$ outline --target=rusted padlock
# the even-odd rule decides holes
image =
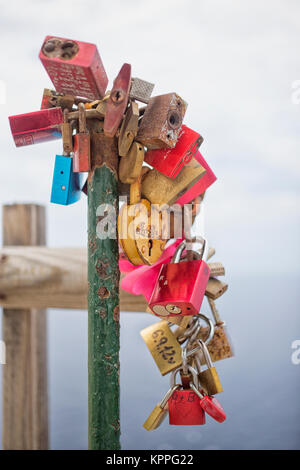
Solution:
[[[90,171],[90,136],[87,130],[86,125],[86,120],[85,107],[83,103],[79,103],[78,107],[79,115],[79,133],[76,133],[74,137],[74,155],[73,157],[74,161],[74,165],[73,172],[86,172]]]
[[[55,107],[60,107],[63,109],[67,108],[70,112],[72,110],[73,106],[75,103],[75,97],[71,95],[67,95],[63,93],[60,93],[54,90],[48,89],[45,88],[43,94],[41,106],[41,109],[47,109]]]
[[[231,340],[227,330],[225,322],[221,318],[213,300],[207,297],[209,303],[214,320],[215,324],[214,329],[214,335],[210,342],[207,345],[207,347],[213,362],[214,362],[235,356]],[[198,338],[203,340],[207,335],[208,331],[208,327],[201,327]],[[205,363],[204,355],[201,355],[201,364]]]
[[[175,93],[170,93],[150,98],[149,102],[142,118],[137,137],[137,140],[143,144],[149,149],[153,149],[169,147],[174,147],[177,141],[180,130],[182,125],[182,121],[186,111],[187,104],[180,96]]]
[[[64,121],[61,126],[62,137],[63,145],[63,153],[64,155],[68,155],[73,152],[73,143],[72,128],[71,124],[68,120],[68,116],[69,112],[67,108],[63,110]]]

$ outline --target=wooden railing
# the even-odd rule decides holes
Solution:
[[[3,206],[3,247],[0,251],[0,304],[3,308],[3,327],[2,338],[6,346],[6,364],[2,366],[3,375],[2,386],[3,419],[2,428],[3,449],[48,449],[48,408],[46,308],[87,309],[87,253],[85,248],[49,248],[45,246],[46,242],[45,210],[42,206],[31,204],[16,204]],[[144,297],[131,295],[124,291],[120,291],[120,311],[143,312],[147,308]]]

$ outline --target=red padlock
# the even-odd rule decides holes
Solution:
[[[205,191],[212,184],[216,181],[216,177],[200,152],[199,150],[194,157],[199,163],[206,171],[206,173],[177,200],[176,203],[182,206],[190,202]]]
[[[73,172],[86,172],[90,171],[90,136],[87,130],[86,125],[86,120],[85,107],[83,103],[78,104],[79,118],[79,133],[75,134],[74,139]]]
[[[210,416],[215,420],[219,422],[224,422],[226,418],[226,414],[223,408],[217,399],[213,396],[211,396],[205,395],[203,391],[199,391],[194,384],[190,384],[191,389],[196,393],[200,400],[200,405],[206,413]]]
[[[61,138],[61,124],[64,122],[62,110],[61,108],[50,108],[29,113],[12,116],[9,117],[9,120],[12,134],[17,147],[39,143]]]
[[[168,401],[169,417],[169,425],[204,425],[206,421],[205,418],[205,413],[200,404],[200,397],[190,388],[186,389],[174,391]],[[181,367],[172,372],[171,377],[171,386],[175,387],[175,380],[176,374],[183,368]],[[188,367],[188,371],[192,372],[193,378],[196,383],[195,388],[198,388],[196,371],[192,367]]]
[[[57,91],[94,100],[101,98],[105,95],[108,79],[96,45],[89,43],[51,36],[47,36],[44,41],[39,56],[45,68]]]
[[[109,98],[107,102],[106,112],[104,122],[104,134],[109,137],[113,137],[115,135],[123,117],[123,115],[127,106],[131,82],[131,65],[126,63],[123,65],[114,81],[113,88],[111,91]]]
[[[186,245],[185,239],[178,247],[172,260],[169,264],[163,264],[159,274],[149,302],[149,307],[153,313],[159,316],[176,316],[195,315],[199,313],[204,296],[210,273],[210,269],[203,259],[190,261],[184,261],[180,262],[180,257]],[[206,242],[203,238],[203,242],[202,259],[206,248]]]
[[[181,170],[192,158],[195,155],[203,140],[200,134],[196,132],[184,125],[182,125],[175,147],[151,150],[148,150],[145,155],[145,162],[152,166],[166,176],[173,179],[178,175]]]

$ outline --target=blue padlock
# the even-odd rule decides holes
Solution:
[[[83,173],[73,173],[73,161],[72,157],[68,156],[60,155],[56,155],[55,159],[55,163],[53,177],[51,196],[51,202],[54,203],[64,205],[69,205],[76,202],[80,199],[81,195],[81,191],[83,183]]]

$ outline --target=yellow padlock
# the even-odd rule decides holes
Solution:
[[[160,371],[163,376],[180,366],[182,362],[182,353],[180,344],[170,328],[167,321],[162,320],[142,330],[140,333]]]
[[[155,218],[157,225],[156,227],[151,226],[151,205],[149,201],[145,199],[141,199],[141,179],[144,172],[149,170],[145,168],[138,179],[134,183],[130,185],[130,204],[125,204],[121,207],[118,222],[119,241],[122,249],[125,255],[132,264],[137,265],[145,264],[150,265],[154,264],[162,254],[167,240],[163,240],[158,237],[161,232],[161,217]]]
[[[158,428],[163,421],[167,415],[168,411],[168,401],[176,390],[181,387],[180,386],[179,384],[176,384],[168,390],[168,391],[163,398],[155,407],[145,422],[143,426],[146,430],[150,431]]]

